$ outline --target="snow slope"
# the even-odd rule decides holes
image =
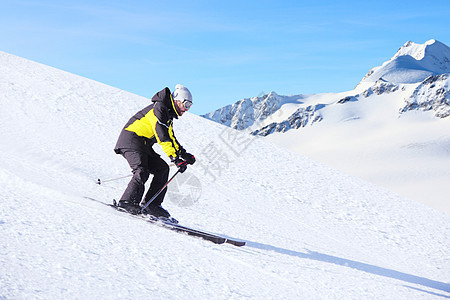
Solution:
[[[396,91],[380,95],[375,94],[342,104],[336,104],[343,95],[336,96],[329,103],[326,109],[321,110],[322,121],[299,129],[285,132],[276,132],[265,138],[271,142],[307,156],[338,169],[377,184],[405,196],[450,214],[450,205],[447,187],[450,177],[450,118],[435,118],[434,112],[410,111],[403,113],[399,117],[399,112],[406,105],[404,100],[416,87],[406,85]],[[304,101],[312,101],[321,95],[311,95]],[[349,91],[343,96],[351,97],[355,91]]]
[[[450,217],[442,213],[294,153],[279,148],[258,137],[250,137],[195,115],[187,114],[174,122],[177,139],[199,159],[172,187],[164,205],[184,224],[247,240],[249,245],[239,248],[229,245],[218,245],[169,231],[130,217],[84,198],[88,196],[107,202],[121,194],[127,183],[127,178],[98,185],[94,181],[129,174],[127,163],[112,150],[121,128],[131,115],[148,104],[149,100],[81,77],[0,52],[0,200],[0,299],[138,299],[238,299],[245,298],[268,299],[438,299],[450,297]],[[177,188],[189,196],[188,201],[175,192]]]

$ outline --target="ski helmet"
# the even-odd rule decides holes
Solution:
[[[173,100],[177,100],[182,102],[186,101],[193,102],[192,94],[190,93],[189,89],[184,86],[180,84],[175,85],[175,89],[172,94]]]

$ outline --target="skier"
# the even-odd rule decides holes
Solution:
[[[135,114],[128,122],[122,130],[120,134],[114,150],[117,154],[121,154],[128,162],[132,170],[133,176],[117,205],[133,214],[141,214],[141,206],[145,206],[148,201],[167,183],[169,174],[169,166],[151,147],[157,142],[162,148],[165,153],[178,168],[181,173],[186,170],[188,164],[195,163],[195,157],[186,151],[175,138],[172,126],[173,120],[184,114],[192,105],[192,96],[189,90],[184,86],[177,84],[172,94],[168,87],[155,94],[152,99],[153,103]],[[169,218],[171,214],[161,206],[167,189],[166,187],[146,208],[146,212],[158,218]],[[145,184],[150,174],[154,174],[149,189],[143,199]]]

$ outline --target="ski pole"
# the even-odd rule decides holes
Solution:
[[[145,212],[144,211],[149,205],[168,185],[180,171],[179,168],[176,173],[172,176],[162,188],[149,200],[141,210],[141,213]]]
[[[129,175],[119,177],[105,180],[100,180],[102,179],[98,178],[96,183],[100,185],[103,183],[108,182],[109,182],[125,178],[133,176],[133,174],[129,174]],[[169,167],[171,167],[175,166],[175,164],[170,164]]]
[[[123,176],[116,178],[115,178],[104,180],[103,181],[99,178],[96,183],[100,185],[101,185],[102,181],[103,183],[117,180],[133,176],[133,174],[128,174],[130,175]]]

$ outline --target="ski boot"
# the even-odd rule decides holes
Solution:
[[[175,218],[171,217],[170,213],[160,205],[154,205],[150,204],[146,209],[144,213],[145,213],[157,219],[158,220],[166,221],[172,223],[177,224],[178,222]]]
[[[120,209],[121,208],[134,215],[140,214],[141,212],[141,207],[137,204],[136,203],[125,200],[120,200],[117,205]]]

